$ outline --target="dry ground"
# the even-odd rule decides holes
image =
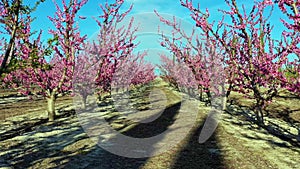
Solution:
[[[59,118],[51,124],[45,120],[46,114],[43,108],[45,101],[38,99],[34,101],[22,100],[15,102],[0,104],[0,141],[0,167],[29,168],[111,168],[115,169],[124,168],[129,169],[133,168],[152,169],[168,168],[177,169],[185,168],[189,169],[198,168],[230,168],[234,169],[241,168],[261,168],[296,169],[300,168],[300,148],[269,133],[250,121],[244,115],[247,108],[234,105],[228,107],[228,112],[222,114],[217,129],[209,140],[202,144],[198,144],[198,138],[210,108],[204,106],[204,103],[199,103],[199,109],[196,123],[185,138],[169,151],[153,157],[145,158],[127,158],[112,154],[99,147],[96,142],[85,133],[82,127],[77,115],[72,108],[72,99],[65,97],[58,101]],[[154,86],[163,90],[167,97],[167,107],[159,118],[147,124],[136,123],[126,119],[111,105],[111,99],[107,99],[101,103],[99,114],[104,117],[112,127],[126,135],[139,137],[146,136],[152,136],[170,128],[178,118],[181,103],[180,92],[175,92],[166,84],[161,82]],[[290,109],[292,113],[287,116],[296,121],[298,116],[297,111],[299,104],[299,99],[283,98],[278,98],[277,107],[271,108],[280,114],[280,110]],[[149,101],[140,94],[148,95],[150,88],[131,94],[132,105],[141,110],[148,110]],[[273,118],[267,119],[275,121],[296,135],[295,129],[287,124],[288,119],[273,114]],[[241,104],[248,101],[238,96],[232,96]],[[160,144],[164,142],[168,145],[168,140],[161,140]]]

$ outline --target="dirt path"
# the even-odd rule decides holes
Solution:
[[[79,120],[77,114],[71,113],[72,107],[64,107],[64,111],[60,111],[61,117],[53,123],[43,123],[34,127],[30,130],[7,140],[0,141],[0,167],[29,168],[96,168],[105,169],[109,168],[116,169],[122,168],[127,169],[136,168],[150,169],[185,168],[189,169],[198,168],[230,168],[234,169],[241,168],[292,168],[300,168],[300,149],[294,147],[287,142],[281,140],[269,134],[265,131],[246,121],[239,116],[233,116],[229,114],[222,114],[221,121],[217,129],[211,138],[203,144],[198,144],[198,139],[209,109],[203,103],[199,103],[199,109],[195,124],[192,127],[185,139],[170,150],[159,155],[149,158],[128,158],[112,154],[103,149],[97,145],[98,137],[89,137],[82,127],[82,119]],[[171,90],[166,84],[161,83],[156,86],[165,93],[167,100],[158,97],[154,95],[153,100],[158,99],[157,104],[158,107],[167,102],[167,106],[160,117],[150,118],[149,114],[154,115],[158,114],[149,105],[149,100],[143,98],[137,99],[138,95],[132,94],[132,104],[128,104],[128,107],[132,106],[142,111],[138,116],[135,114],[125,114],[130,120],[127,119],[110,105],[111,101],[109,99],[98,108],[98,112],[95,116],[102,117],[106,119],[112,127],[129,136],[142,137],[156,135],[165,130],[171,129],[176,132],[176,128],[184,128],[185,122],[178,123],[178,126],[173,127],[179,117],[178,112],[180,112],[181,100],[180,94]],[[25,123],[25,121],[33,121],[44,117],[42,115],[38,116],[36,111],[21,116],[9,117],[1,121],[0,126],[1,130],[8,130],[14,127],[18,123]],[[163,139],[157,143],[164,144],[170,144],[172,140]],[[137,123],[132,120],[148,120],[148,123]],[[141,90],[146,94],[150,89]],[[18,109],[14,106],[10,111]],[[32,107],[28,106],[27,109],[33,108],[34,104]],[[67,113],[68,115],[62,116]]]

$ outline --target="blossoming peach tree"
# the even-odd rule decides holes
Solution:
[[[208,32],[201,33],[198,35],[195,34],[195,30],[193,30],[189,36],[181,27],[181,23],[177,22],[176,17],[171,21],[167,20],[161,16],[156,12],[162,22],[170,26],[173,30],[172,36],[173,37],[169,38],[162,33],[162,40],[161,45],[171,52],[175,57],[173,59],[173,63],[164,56],[161,57],[163,63],[163,67],[170,73],[168,76],[173,76],[173,80],[180,86],[188,89],[197,88],[199,91],[200,96],[200,100],[204,101],[203,94],[204,92],[206,95],[206,100],[209,104],[212,101],[213,97],[218,95],[221,96],[223,92],[222,89],[224,82],[224,72],[222,68],[222,56],[217,52],[221,52],[222,48],[216,48],[218,42],[209,37],[204,34]],[[187,65],[185,67],[181,65]],[[178,68],[178,71],[175,69]]]
[[[129,23],[124,24],[123,20],[131,10],[133,6],[130,6],[128,10],[124,12],[120,12],[120,9],[124,3],[124,0],[118,0],[111,4],[107,2],[103,5],[99,5],[103,14],[96,18],[95,19],[100,29],[96,38],[85,44],[85,50],[77,59],[73,81],[75,93],[81,95],[83,102],[83,108],[86,107],[87,96],[97,93],[100,101],[105,92],[111,94],[112,88],[119,88],[128,82],[128,85],[134,85],[146,83],[154,79],[154,67],[150,64],[143,63],[144,54],[133,54],[133,50],[138,45],[134,43],[135,37],[136,39],[135,33],[138,29],[133,27],[133,17]]]
[[[293,61],[288,61],[285,71],[286,74],[287,72],[290,76],[282,82],[282,86],[286,87],[288,90],[300,96],[300,12],[299,14],[300,8],[300,1],[298,0],[275,0],[274,2],[278,5],[283,14],[284,14],[288,17],[289,21],[287,21],[283,19],[281,19],[281,21],[285,26],[288,29],[281,33],[283,34],[282,35],[283,39],[278,49],[282,55],[288,55],[296,57]],[[268,4],[272,4],[274,3],[270,0]]]
[[[75,63],[76,54],[81,50],[86,36],[81,36],[75,21],[78,12],[83,5],[87,3],[87,0],[77,1],[79,0],[72,0],[67,3],[63,0],[61,8],[55,1],[56,11],[54,17],[49,17],[56,29],[50,29],[49,33],[53,35],[53,38],[49,40],[47,46],[43,46],[41,40],[41,31],[38,37],[34,41],[27,36],[24,41],[20,42],[16,45],[21,49],[17,56],[20,57],[20,67],[14,71],[10,72],[5,78],[4,81],[11,84],[11,86],[18,89],[25,94],[33,93],[34,94],[41,94],[47,99],[48,107],[47,109],[49,121],[53,121],[56,115],[55,110],[55,102],[59,94],[63,94],[71,89],[72,85],[71,84]],[[25,35],[30,35],[31,27],[30,29],[30,24],[26,24],[26,29],[23,30]],[[53,53],[49,63],[46,59],[46,56],[51,54]],[[15,84],[16,80],[21,81],[21,85]]]
[[[15,53],[20,52],[20,47],[19,50],[17,44],[21,41],[26,42],[26,38],[34,32],[28,32],[26,29],[32,21],[31,14],[36,8],[43,0],[36,1],[35,5],[32,7],[29,5],[25,5],[22,0],[0,0],[0,26],[1,24],[0,32],[3,36],[1,40],[0,67],[0,79],[3,73],[8,72],[12,69],[16,67],[16,63],[18,59],[16,58],[17,54]],[[9,38],[4,38],[5,35]]]
[[[167,20],[161,17],[160,18],[162,22],[172,27],[178,34],[171,40],[163,36],[162,45],[174,53],[178,60],[183,61],[192,68],[199,87],[203,87],[207,91],[209,91],[211,78],[215,77],[213,72],[208,72],[217,70],[211,68],[217,65],[213,58],[209,59],[213,53],[206,53],[202,50],[202,45],[213,49],[222,56],[219,61],[223,61],[223,65],[216,66],[222,68],[225,73],[227,87],[225,93],[223,90],[222,94],[226,93],[227,98],[232,90],[242,93],[246,96],[256,100],[254,112],[256,112],[257,122],[264,124],[264,115],[265,108],[273,99],[277,95],[280,88],[286,88],[294,92],[299,91],[299,60],[290,63],[293,67],[296,75],[288,80],[282,70],[286,63],[289,63],[288,55],[293,53],[299,56],[299,20],[299,1],[278,1],[280,9],[294,22],[290,24],[284,21],[283,22],[290,31],[283,31],[284,40],[276,40],[272,38],[272,34],[273,26],[268,22],[273,10],[274,4],[270,1],[255,2],[250,11],[247,11],[244,6],[239,6],[235,0],[224,0],[229,7],[229,11],[223,10],[219,10],[224,14],[222,19],[215,24],[216,21],[210,22],[209,19],[210,14],[208,8],[204,11],[200,10],[200,4],[195,8],[192,0],[181,0],[181,5],[191,12],[191,17],[195,22],[196,27],[200,29],[201,33],[198,37],[203,37],[200,42],[195,45],[191,44],[192,37],[185,34],[181,29],[175,19],[171,20]],[[187,41],[188,45],[183,45],[178,41],[183,39]],[[285,5],[291,8],[291,14],[285,10]],[[209,74],[213,76],[198,77]],[[224,22],[228,18],[231,22]],[[197,64],[191,65],[192,63],[198,61]],[[208,67],[202,66],[206,64],[208,63]],[[191,49],[196,53],[194,56]],[[197,74],[197,69],[200,70]]]

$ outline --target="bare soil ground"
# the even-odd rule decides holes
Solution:
[[[200,132],[210,109],[203,103],[199,103],[199,109],[196,121],[186,138],[169,151],[153,157],[145,158],[126,158],[111,153],[98,146],[94,138],[89,137],[83,129],[73,106],[71,97],[64,97],[58,100],[57,110],[60,117],[54,122],[46,122],[45,101],[41,99],[32,100],[22,99],[9,99],[17,96],[2,97],[0,107],[0,167],[7,168],[91,168],[116,169],[123,168],[129,169],[133,168],[152,169],[184,169],[221,168],[238,169],[262,168],[295,169],[300,168],[300,148],[292,143],[270,133],[249,120],[250,114],[246,106],[252,102],[239,96],[233,96],[239,105],[229,105],[227,112],[222,114],[217,129],[209,140],[202,144],[198,142]],[[99,106],[101,113],[112,127],[126,135],[140,137],[154,135],[168,129],[178,118],[178,113],[180,108],[181,94],[176,92],[165,83],[160,82],[154,86],[163,90],[167,98],[167,107],[160,117],[148,124],[133,122],[124,118],[113,106],[110,98],[106,98]],[[291,111],[286,115],[277,115],[275,111],[266,121],[278,124],[292,134],[297,135],[296,127],[288,125],[293,120],[297,122],[298,114],[299,99],[280,97],[271,109],[276,110],[278,114],[287,109]],[[132,105],[141,110],[149,110],[149,101],[144,97],[153,88],[149,87],[131,94]],[[168,140],[163,140],[159,143],[168,144]]]
[[[274,98],[272,103],[269,104],[266,109],[270,112],[269,117],[280,119],[281,119],[287,122],[294,123],[300,123],[300,97],[288,92],[284,90],[282,90],[277,97]],[[253,107],[255,102],[253,99],[249,99],[244,97],[240,94],[233,92],[232,93],[229,99],[240,106],[245,107]]]
[[[4,120],[7,118],[11,117],[25,114],[33,112],[38,112],[43,113],[46,111],[47,103],[45,99],[44,100],[42,96],[38,97],[36,96],[31,98],[28,96],[24,96],[20,94],[13,90],[7,89],[0,89],[0,120]],[[68,106],[68,105],[72,104],[73,100],[70,96],[65,96],[63,97],[59,97],[57,100],[57,106],[60,108],[64,106]]]

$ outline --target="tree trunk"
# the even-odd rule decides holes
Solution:
[[[260,125],[264,125],[264,119],[263,108],[264,104],[263,101],[259,100],[257,100],[255,111],[258,124]]]
[[[13,53],[14,47],[14,41],[17,27],[16,29],[16,27],[15,25],[9,42],[9,43],[4,55],[4,58],[0,66],[0,78],[3,72],[4,73],[7,66],[8,59],[10,58],[12,60]]]
[[[203,94],[202,87],[200,87],[200,101],[203,101]]]
[[[207,91],[206,92],[208,100],[208,102],[211,106],[212,102],[212,96],[209,89],[206,88]]]
[[[47,108],[48,116],[48,120],[50,121],[54,121],[56,115],[55,112],[55,100],[56,100],[54,95],[52,95],[48,98],[47,99],[48,106]]]
[[[86,109],[87,100],[87,96],[83,96],[82,99],[83,105],[83,109]]]
[[[21,1],[19,0],[15,2],[16,8],[15,13],[14,11],[15,17],[13,23],[14,23],[10,38],[9,43],[4,55],[4,58],[0,66],[0,78],[2,74],[2,72],[3,74],[6,68],[6,65],[9,58],[12,60],[14,47],[15,43],[16,31],[17,33],[18,25],[19,25],[18,23],[20,11]]]
[[[264,124],[264,117],[263,110],[260,110],[260,122],[263,126]]]
[[[188,95],[191,96],[191,89],[192,88],[188,87]]]
[[[225,97],[227,96],[223,97],[222,104],[222,111],[225,111],[227,108],[227,97]]]
[[[98,94],[98,101],[101,102],[102,100],[101,94]]]
[[[226,89],[224,85],[221,86],[222,90],[221,92],[222,92],[221,96],[222,98],[222,102],[221,100],[222,106],[221,104],[222,108],[223,113],[227,108],[227,102],[228,96],[227,95],[228,89],[226,92]]]
[[[230,95],[231,91],[233,87],[232,82],[231,84],[230,82],[229,87],[226,92],[226,97],[227,99]]]

